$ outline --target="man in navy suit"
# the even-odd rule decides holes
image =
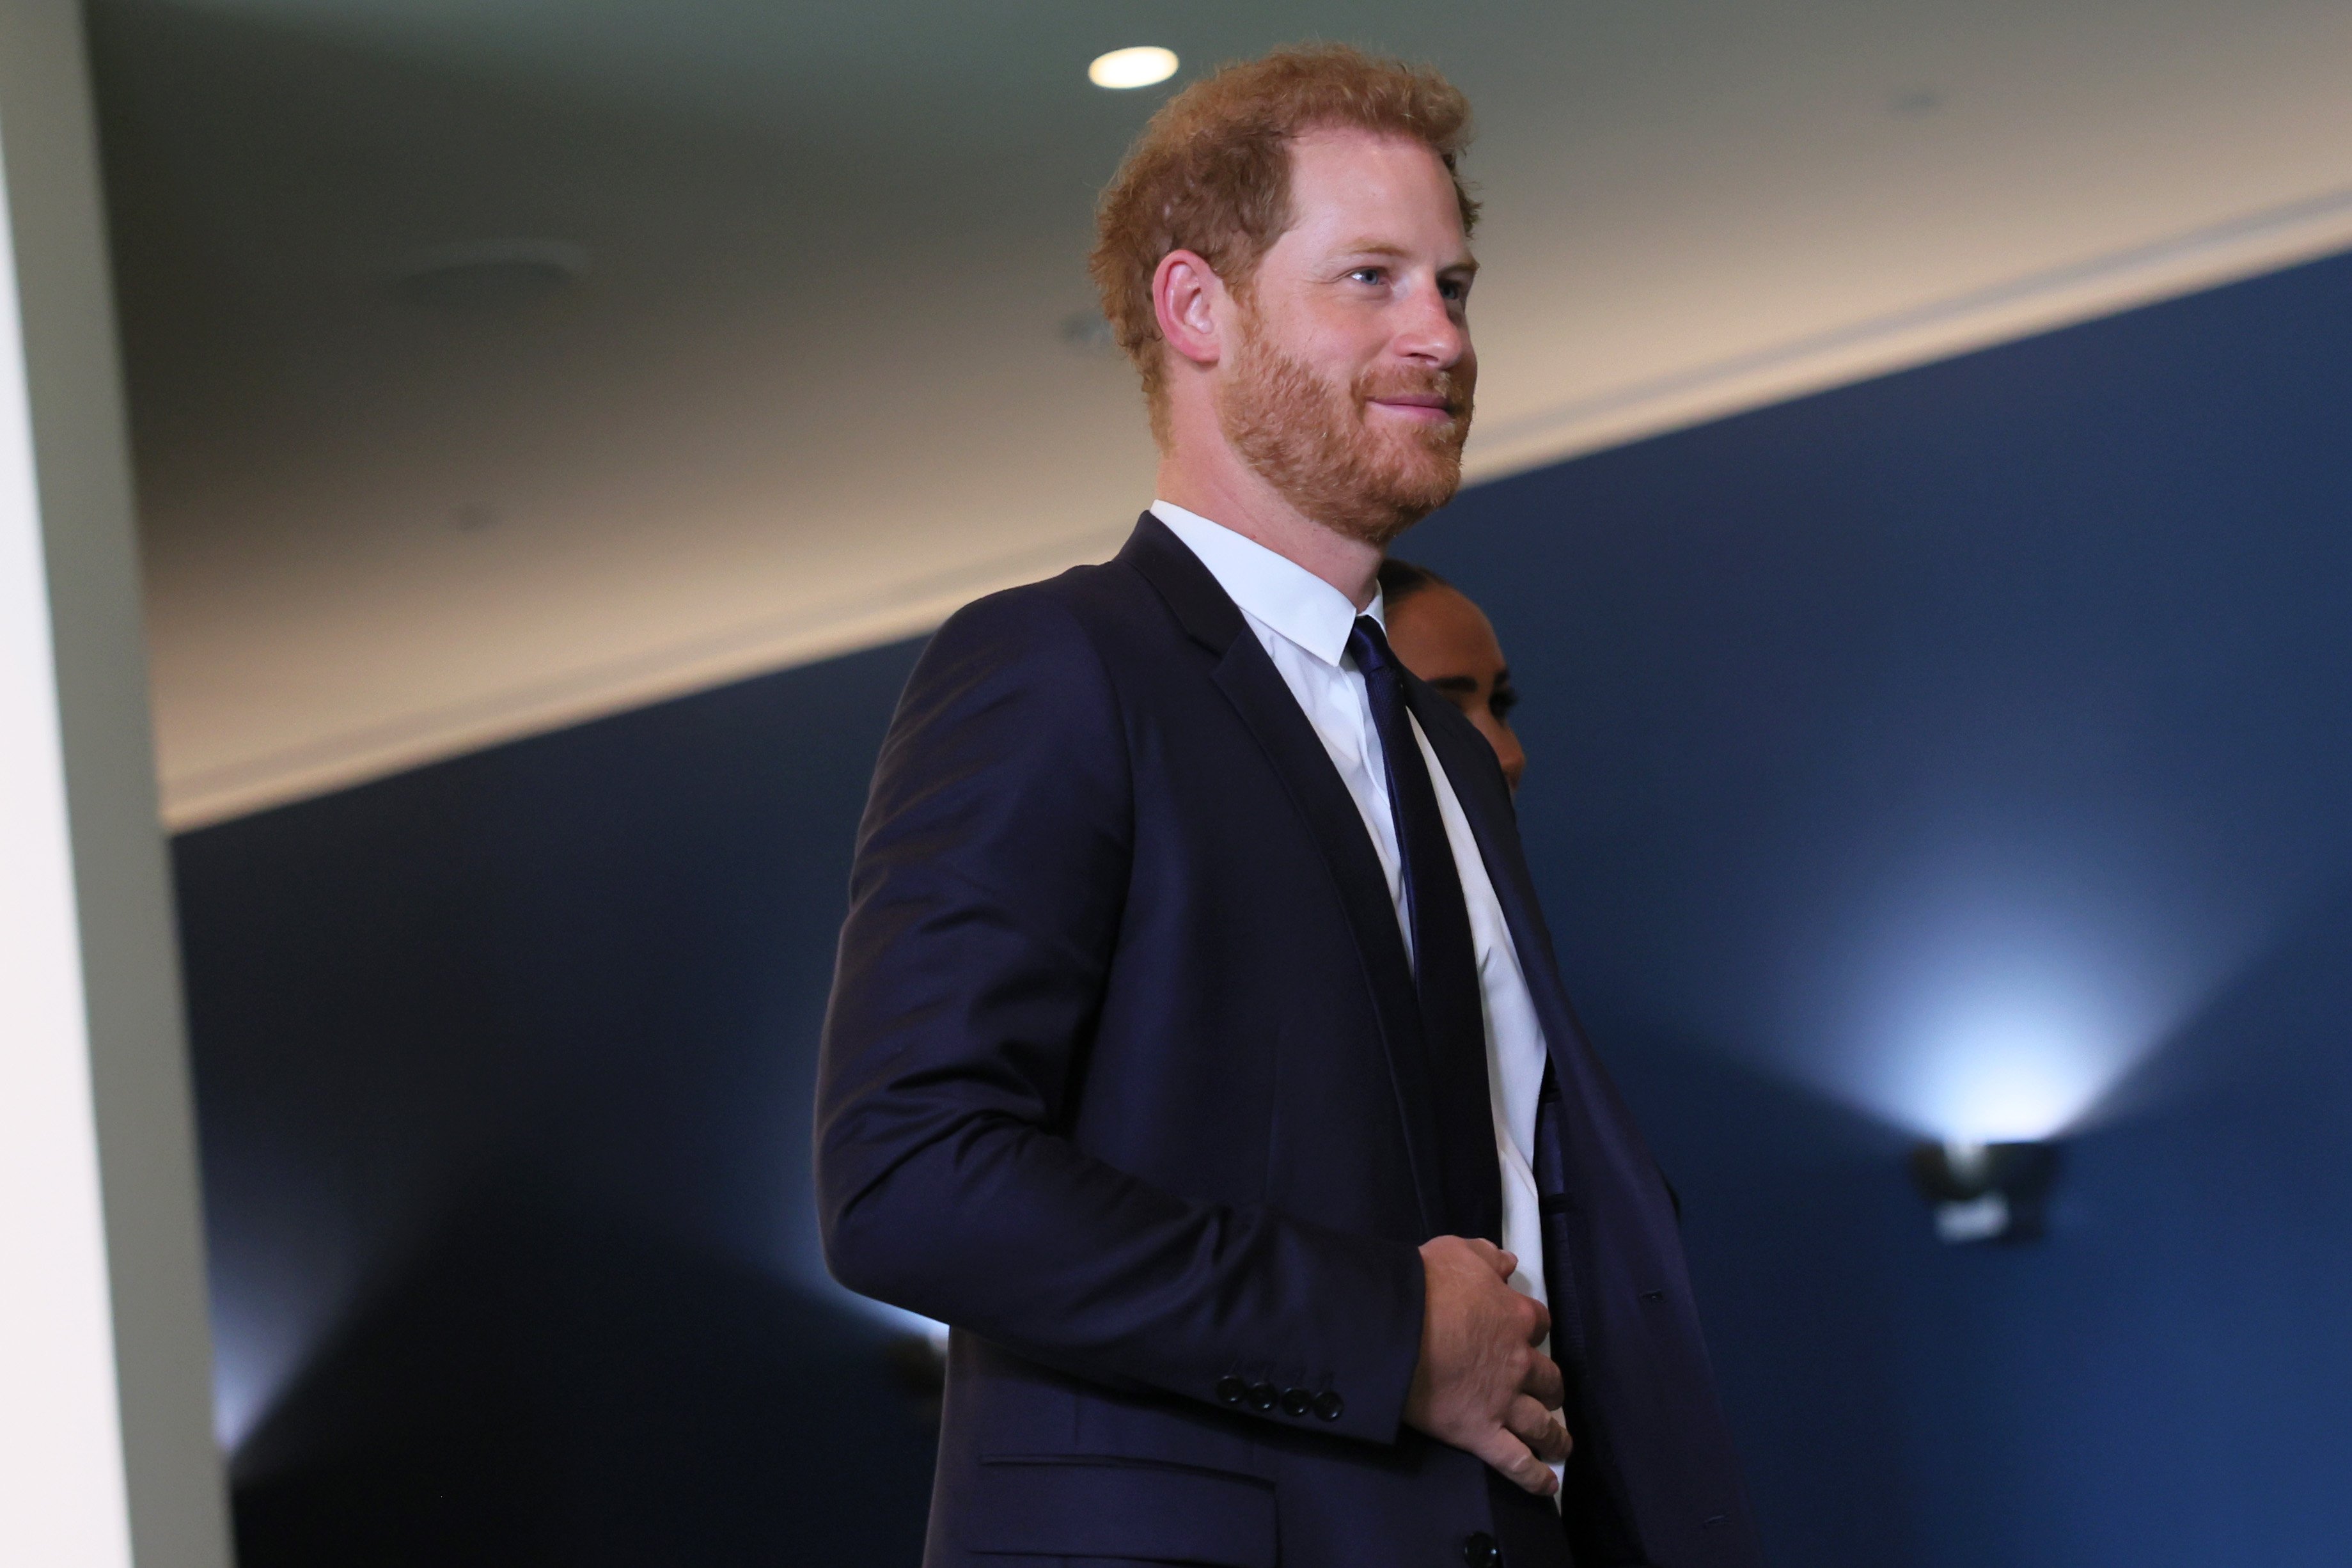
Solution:
[[[1195,83],[1155,116],[1103,199],[1094,270],[1120,342],[1139,364],[1161,457],[1157,500],[1115,561],[976,602],[941,627],[911,678],[880,758],[858,848],[818,1086],[818,1183],[828,1261],[847,1286],[952,1325],[930,1564],[1114,1563],[1750,1568],[1753,1534],[1696,1325],[1670,1193],[1581,1035],[1560,983],[1495,753],[1454,705],[1407,673],[1386,641],[1376,577],[1387,542],[1454,492],[1476,371],[1467,325],[1474,206],[1454,174],[1468,109],[1442,79],[1339,48],[1282,52]]]

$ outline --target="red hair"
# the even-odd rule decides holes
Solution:
[[[1474,227],[1478,210],[1455,167],[1471,136],[1468,100],[1439,74],[1339,45],[1281,49],[1255,60],[1225,66],[1176,95],[1153,116],[1103,193],[1097,207],[1097,241],[1088,265],[1115,338],[1140,372],[1155,432],[1164,437],[1165,370],[1152,296],[1152,280],[1160,259],[1177,248],[1198,253],[1234,293],[1245,294],[1258,263],[1293,220],[1289,209],[1290,143],[1307,131],[1346,127],[1418,141],[1437,155],[1452,175],[1465,235]]]

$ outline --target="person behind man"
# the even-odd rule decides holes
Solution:
[[[1391,556],[1382,562],[1376,575],[1390,646],[1411,673],[1451,701],[1491,745],[1507,784],[1516,794],[1525,768],[1526,755],[1507,717],[1518,700],[1497,637],[1483,610],[1458,589],[1431,569]]]
[[[929,1563],[1127,1561],[1318,1568],[1439,1563],[1750,1568],[1753,1534],[1700,1339],[1668,1190],[1581,1036],[1560,984],[1494,752],[1458,710],[1400,665],[1375,578],[1387,542],[1454,493],[1476,374],[1467,322],[1475,209],[1456,175],[1468,106],[1436,75],[1329,47],[1278,52],[1193,83],[1156,114],[1102,197],[1093,270],[1119,342],[1139,366],[1160,455],[1157,499],[1115,560],[977,601],[939,630],[910,679],[881,752],[857,847],[817,1089],[817,1178],[826,1258],[845,1285],[952,1325]]]

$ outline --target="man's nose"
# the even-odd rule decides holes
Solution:
[[[1412,290],[1400,305],[1409,314],[1394,345],[1401,354],[1441,369],[1449,369],[1467,354],[1470,342],[1467,327],[1435,283]]]

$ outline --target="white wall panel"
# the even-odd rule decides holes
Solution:
[[[64,0],[10,0],[0,7],[0,1562],[34,1568],[224,1568],[228,1557],[221,1471],[206,1417],[209,1369],[192,1134],[163,845],[157,826],[127,467],[78,6]]]

